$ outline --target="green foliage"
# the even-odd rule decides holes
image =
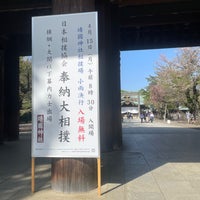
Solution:
[[[25,122],[31,122],[31,111],[32,107],[31,103],[32,87],[32,83],[31,64],[31,60],[27,58],[23,57],[20,57],[19,70],[20,68],[20,78],[19,82],[20,82],[19,86],[19,90],[20,108],[20,122],[24,123]]]
[[[152,77],[151,75],[148,79],[149,84],[147,88],[148,92],[146,92],[147,99],[161,112],[167,108],[169,110],[177,110],[179,106],[187,106],[192,114],[193,113],[195,118],[199,111],[200,105],[199,98],[200,100],[200,91],[197,90],[198,86],[200,83],[200,47],[194,48],[183,48],[179,50],[175,58],[171,60],[166,59],[166,57],[162,56],[157,64],[156,73],[155,71],[156,76]]]
[[[147,106],[150,106],[151,104],[150,97],[150,93],[148,89],[142,89],[139,91],[141,95],[142,95],[144,100],[144,104]]]

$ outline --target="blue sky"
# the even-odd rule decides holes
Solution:
[[[146,50],[122,51],[121,52],[121,88],[122,90],[131,91],[137,91],[141,89],[146,87],[148,84],[146,78],[150,76],[150,75],[154,75],[155,68],[156,66],[156,62],[158,62],[160,58],[160,55],[165,55],[168,59],[172,59],[176,56],[177,50],[176,48],[169,48],[167,49]]]

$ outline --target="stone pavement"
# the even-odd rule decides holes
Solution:
[[[68,200],[91,200],[95,199],[116,200],[200,200],[200,129],[196,126],[192,126],[188,127],[173,123],[168,124],[161,121],[155,121],[155,123],[145,123],[141,124],[137,119],[130,122],[128,121],[123,123],[123,149],[114,152],[102,153],[102,195],[98,198],[96,189],[87,193],[79,194],[65,194],[57,192],[51,190],[50,183],[50,159],[36,158],[36,191],[33,195],[31,192],[31,163],[30,150],[31,146],[30,133],[26,133],[20,134],[20,140],[6,143],[0,146],[0,200],[19,200],[23,199],[32,200]]]

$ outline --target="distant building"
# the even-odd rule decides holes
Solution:
[[[141,96],[139,92],[132,92],[122,91],[121,94],[121,113],[123,114],[130,113],[136,115],[138,115],[140,112],[140,110],[143,106],[144,108],[144,100],[142,96]]]

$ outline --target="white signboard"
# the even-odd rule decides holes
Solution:
[[[33,118],[32,147],[32,157],[93,157],[95,158],[100,156],[99,137],[99,82],[98,59],[97,12],[91,12],[89,13],[84,13],[61,15],[57,15],[37,17],[33,17],[32,22],[32,59],[33,93],[32,97],[33,105]]]

